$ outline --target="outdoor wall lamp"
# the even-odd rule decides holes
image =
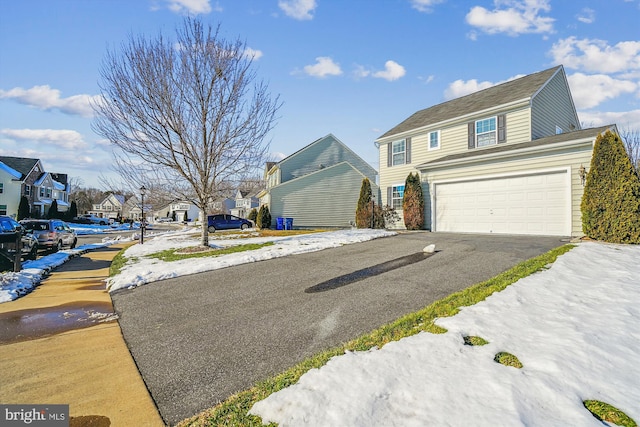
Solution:
[[[143,184],[139,190],[141,195],[141,227],[140,240],[140,244],[144,244],[145,219],[144,214],[144,197],[146,193],[146,188]]]
[[[581,183],[584,187],[585,183],[587,174],[587,172],[586,168],[582,165],[581,165],[578,171],[579,176],[581,181]]]

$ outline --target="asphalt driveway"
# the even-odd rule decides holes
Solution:
[[[172,425],[209,407],[263,379],[278,373],[322,350],[333,347],[370,331],[403,315],[421,308],[447,295],[494,276],[524,260],[538,255],[567,242],[557,237],[452,234],[444,233],[410,232],[391,237],[305,254],[238,266],[154,283],[113,294],[112,298],[125,339],[165,422]],[[428,243],[435,243],[437,253],[427,258],[410,256],[422,251]]]

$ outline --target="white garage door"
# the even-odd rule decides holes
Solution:
[[[566,236],[570,235],[570,215],[567,171],[560,171],[526,175],[459,182],[435,184],[435,231],[491,233],[546,235],[557,235]]]

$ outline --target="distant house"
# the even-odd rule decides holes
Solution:
[[[580,205],[583,192],[584,170],[590,166],[595,138],[608,129],[615,129],[614,125],[581,130],[563,66],[558,66],[538,72],[418,111],[376,139],[380,161],[380,181],[383,203],[392,205],[401,213],[405,179],[409,173],[419,172],[425,197],[425,228],[434,231],[571,236],[583,234]]]
[[[378,194],[376,182],[377,171],[330,133],[308,145],[277,163],[268,163],[265,172],[266,189],[259,193],[260,204],[268,204],[274,225],[278,217],[293,218],[295,227],[348,227],[355,219],[355,212],[363,179],[368,177],[375,198]]]
[[[18,207],[22,196],[26,196],[30,209],[30,216],[37,217],[45,217],[52,203],[56,200],[59,212],[66,212],[70,207],[68,197],[70,190],[67,174],[45,172],[39,159],[4,156],[0,156],[0,215],[8,215],[16,218],[18,211]]]
[[[200,210],[194,203],[187,201],[174,201],[153,212],[153,216],[154,222],[160,218],[173,218],[174,214],[175,214],[176,221],[183,221],[186,212],[188,219],[192,221],[200,219]]]
[[[245,191],[237,190],[235,197],[235,207],[229,210],[231,214],[242,218],[246,218],[251,210],[259,207],[259,199],[256,194],[251,194]]]
[[[100,203],[93,205],[93,209],[88,212],[102,218],[111,218],[115,219],[123,216],[123,208],[125,201],[125,197],[122,195],[118,195],[111,193],[106,196]]]

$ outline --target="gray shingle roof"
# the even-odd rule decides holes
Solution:
[[[22,173],[22,178],[23,180],[26,176],[33,168],[39,160],[39,159],[26,158],[5,156],[0,156],[0,160],[8,166],[17,171]]]
[[[418,111],[396,126],[382,135],[379,139],[444,121],[476,112],[533,96],[562,66],[557,66],[552,68],[519,78],[455,99]]]
[[[596,138],[599,134],[604,132],[609,129],[615,128],[615,125],[601,126],[603,127],[592,128],[569,132],[542,138],[522,143],[497,145],[490,148],[478,150],[471,150],[461,153],[445,156],[437,159],[417,166],[418,169],[427,168],[431,165],[437,164],[449,161],[459,160],[498,153],[525,149],[535,147],[537,147],[587,138]]]

